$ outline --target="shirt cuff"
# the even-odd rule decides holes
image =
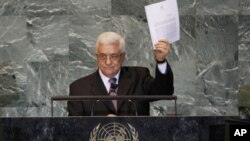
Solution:
[[[166,63],[157,64],[159,70],[162,74],[166,74],[167,70],[167,63],[165,62]]]

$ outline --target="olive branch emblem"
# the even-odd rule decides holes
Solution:
[[[100,122],[93,130],[90,135],[90,137],[89,141],[96,141],[96,137],[99,130],[100,124]]]
[[[131,141],[139,141],[138,136],[138,131],[137,133],[135,129],[132,125],[128,124],[128,125],[130,129],[131,134],[132,132],[132,136],[133,140]]]
[[[90,134],[90,136],[89,141],[98,141],[99,139],[98,140],[98,135],[100,130],[101,124],[99,123],[92,131]],[[135,128],[131,125],[127,123],[128,126],[127,127],[129,127],[129,131],[131,136],[131,140],[129,141],[139,141],[138,133]],[[125,126],[121,128],[123,131],[123,128],[125,132],[125,129],[127,130],[126,128]],[[121,141],[124,139],[120,140]]]

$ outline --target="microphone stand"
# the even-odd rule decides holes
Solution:
[[[134,107],[135,111],[135,116],[138,116],[137,107],[134,101],[133,101],[129,99],[128,102],[130,102],[133,107]]]
[[[97,100],[92,104],[91,111],[91,116],[95,116],[93,115],[94,113],[94,109],[95,105],[101,100]]]
[[[137,107],[134,101],[129,99],[128,102],[132,104],[131,105],[134,107],[135,111],[134,109],[135,113],[135,116],[138,116]],[[92,105],[91,110],[91,116],[94,116],[94,109],[97,103],[101,101],[100,100],[96,100]]]

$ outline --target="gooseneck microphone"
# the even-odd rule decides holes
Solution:
[[[129,99],[128,102],[131,103],[132,107],[133,106],[135,110],[135,116],[138,116],[137,107],[135,103],[135,101]]]
[[[91,111],[91,116],[95,116],[93,115],[94,113],[94,109],[95,105],[101,100],[97,100],[92,104]]]

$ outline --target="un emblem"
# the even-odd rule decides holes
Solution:
[[[93,130],[90,134],[90,136],[89,141],[139,141],[138,137],[138,133],[133,126],[129,124],[125,125],[115,122],[111,122],[113,123],[108,123],[104,125],[102,125],[99,123]]]

